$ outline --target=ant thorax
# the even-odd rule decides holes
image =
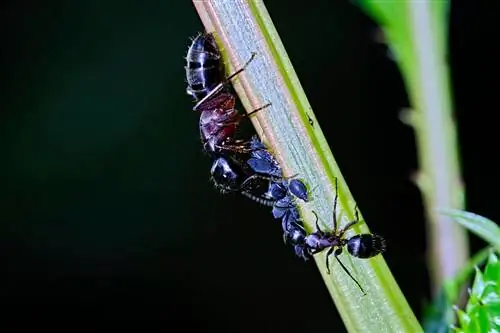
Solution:
[[[206,149],[212,152],[216,152],[216,148],[222,144],[225,140],[231,139],[235,136],[237,128],[237,121],[239,117],[237,113],[234,109],[230,110],[223,114],[219,113],[217,109],[201,111],[199,124],[201,137]]]

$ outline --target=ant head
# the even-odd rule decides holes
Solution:
[[[240,187],[237,184],[239,176],[238,172],[235,172],[229,162],[224,158],[220,157],[214,161],[211,170],[211,178],[215,185],[222,190],[230,191],[231,190],[236,190]]]
[[[374,234],[360,234],[354,236],[347,240],[347,249],[349,253],[353,256],[358,258],[365,259],[373,257],[385,251],[386,246],[385,239],[378,235]]]

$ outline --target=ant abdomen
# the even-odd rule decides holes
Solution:
[[[188,86],[186,92],[198,101],[205,97],[216,86],[223,81],[225,75],[223,62],[221,56],[214,38],[211,34],[203,33],[195,37],[189,49],[186,58],[187,63],[186,68],[186,77]]]
[[[309,194],[306,185],[301,181],[297,179],[292,179],[289,184],[289,191],[297,197],[301,199],[306,202],[310,201],[309,200]]]
[[[385,241],[382,237],[375,234],[359,234],[350,238],[347,242],[347,249],[349,253],[353,256],[358,258],[365,259],[373,257],[385,251]]]

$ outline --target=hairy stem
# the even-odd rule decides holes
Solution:
[[[273,104],[252,118],[258,133],[272,150],[287,175],[297,174],[314,190],[311,202],[300,206],[301,214],[309,230],[313,230],[315,219],[311,211],[318,213],[321,228],[331,228],[335,177],[338,177],[339,201],[337,216],[341,226],[354,219],[355,202],[339,170],[278,35],[262,0],[196,1],[193,1],[207,31],[215,31],[219,42],[225,48],[223,54],[234,70],[250,58],[252,52],[257,52],[257,57],[233,83],[246,109],[250,111],[269,102]],[[421,328],[395,281],[382,256],[367,260],[356,259],[344,254],[339,257],[368,293],[364,296],[350,278],[340,268],[335,260],[331,260],[331,275],[326,274],[325,252],[315,256],[316,264],[348,330],[352,332],[422,332]],[[352,229],[357,233],[369,231],[365,223],[360,223]]]
[[[436,210],[444,208],[464,209],[464,190],[460,171],[459,148],[452,108],[450,83],[447,59],[447,33],[449,1],[400,1],[392,2],[372,0],[359,0],[360,5],[380,23],[388,43],[402,72],[413,109],[405,111],[402,115],[402,120],[414,128],[420,167],[413,177],[422,194],[428,226],[427,230],[429,251],[428,258],[433,294],[437,294],[446,280],[452,278],[466,263],[469,255],[467,234],[463,227],[453,222],[450,217],[441,214]]]

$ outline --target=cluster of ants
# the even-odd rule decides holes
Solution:
[[[196,103],[192,110],[200,112],[199,128],[204,151],[212,157],[211,178],[215,186],[223,193],[240,193],[260,204],[272,207],[272,213],[275,219],[281,219],[284,240],[293,246],[296,255],[306,260],[328,248],[326,259],[327,274],[330,274],[329,265],[329,257],[333,255],[342,268],[364,293],[363,289],[340,260],[339,256],[345,246],[350,255],[359,258],[372,258],[385,250],[385,242],[382,237],[372,234],[360,234],[349,238],[345,236],[346,231],[359,221],[356,208],[356,219],[339,229],[336,217],[337,203],[337,187],[334,202],[332,231],[324,231],[319,228],[316,212],[316,232],[308,233],[304,227],[297,208],[297,200],[309,201],[309,193],[305,184],[295,177],[284,177],[281,167],[273,155],[256,135],[246,140],[236,138],[237,129],[242,119],[266,108],[269,104],[243,115],[235,109],[236,99],[231,89],[230,81],[245,69],[255,57],[255,52],[244,66],[226,78],[223,60],[213,36],[208,33],[202,33],[193,39],[187,54],[186,62],[187,93],[192,96]]]

